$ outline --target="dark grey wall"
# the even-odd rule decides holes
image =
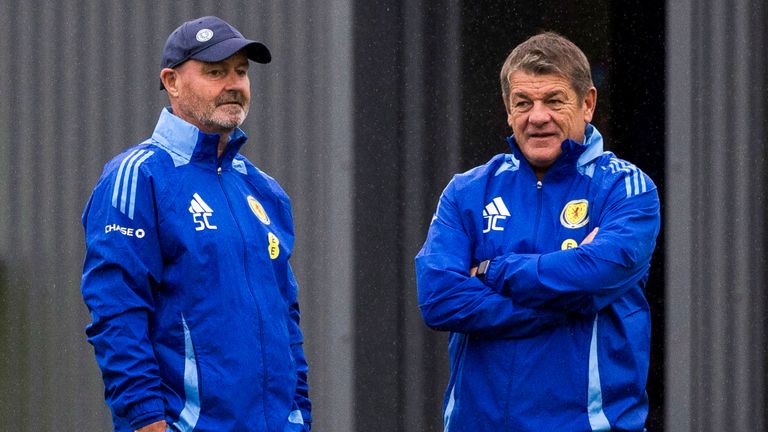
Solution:
[[[355,380],[355,415],[358,430],[405,431],[442,431],[442,397],[448,374],[446,335],[426,329],[418,310],[413,259],[423,242],[440,193],[458,167],[460,139],[460,11],[457,1],[412,0],[370,2],[355,8],[353,30],[355,66],[354,115],[355,204],[354,209],[355,243]]]
[[[766,378],[768,371],[768,322],[765,315],[768,298],[768,238],[765,223],[768,212],[768,145],[765,138],[768,122],[765,97],[768,92],[767,58],[768,36],[765,25],[768,19],[765,3],[758,0],[731,1],[668,1],[667,30],[667,194],[666,234],[667,238],[667,354],[666,359],[667,431],[766,430]]]

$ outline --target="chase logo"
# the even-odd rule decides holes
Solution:
[[[567,228],[572,229],[580,228],[587,224],[589,220],[588,211],[588,201],[584,199],[577,200],[573,200],[567,203],[561,212],[560,219],[562,225]]]
[[[483,216],[485,220],[485,227],[482,233],[487,233],[491,231],[503,231],[505,226],[498,226],[499,222],[504,220],[511,215],[508,209],[501,198],[502,197],[495,197],[490,203],[486,205],[483,211]]]
[[[260,221],[266,225],[269,225],[271,222],[269,217],[260,202],[253,197],[254,196],[247,196],[247,200],[251,209]]]
[[[144,230],[140,228],[136,229],[133,228],[123,227],[117,224],[109,224],[105,226],[105,234],[114,233],[118,233],[128,237],[135,237],[140,239],[144,238],[146,234]]]
[[[212,218],[213,211],[197,193],[194,193],[190,204],[189,211],[193,216],[193,220],[195,224],[195,231],[201,231],[207,229],[214,230],[218,228],[210,222],[209,218]]]

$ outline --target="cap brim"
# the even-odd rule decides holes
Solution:
[[[224,40],[198,52],[188,58],[208,62],[218,62],[226,59],[238,52],[243,50],[249,60],[264,64],[271,62],[271,54],[268,48],[261,43],[245,39],[234,38]]]

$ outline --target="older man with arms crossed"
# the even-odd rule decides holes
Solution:
[[[649,363],[650,339],[650,315],[644,289],[660,223],[658,194],[652,181],[635,166],[603,150],[603,139],[591,122],[597,102],[587,57],[573,43],[555,33],[543,33],[526,40],[512,51],[501,70],[501,86],[512,136],[508,140],[511,153],[497,155],[484,165],[455,176],[443,192],[424,245],[416,258],[419,303],[425,322],[434,329],[451,332],[449,342],[451,374],[444,404],[445,431],[643,431],[648,407],[645,389]]]

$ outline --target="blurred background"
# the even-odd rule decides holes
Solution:
[[[293,199],[297,239],[293,265],[298,279],[315,420],[313,431],[441,431],[441,399],[448,373],[446,335],[425,328],[417,308],[413,264],[440,193],[452,176],[507,150],[504,137],[509,134],[497,76],[505,57],[514,46],[536,32],[553,29],[574,41],[589,57],[598,94],[597,124],[610,150],[638,165],[656,181],[662,197],[664,230],[659,240],[648,288],[653,320],[649,431],[763,431],[767,429],[768,327],[768,244],[767,97],[768,93],[768,9],[762,0],[461,1],[457,0],[197,1],[79,1],[1,0],[0,5],[0,393],[0,431],[40,431],[111,430],[100,375],[83,330],[90,320],[79,290],[83,252],[82,209],[104,165],[112,156],[150,135],[167,96],[157,88],[161,50],[168,34],[185,20],[215,14],[272,49],[273,63],[251,67],[253,106],[243,129],[252,137],[243,153],[282,184]]]

